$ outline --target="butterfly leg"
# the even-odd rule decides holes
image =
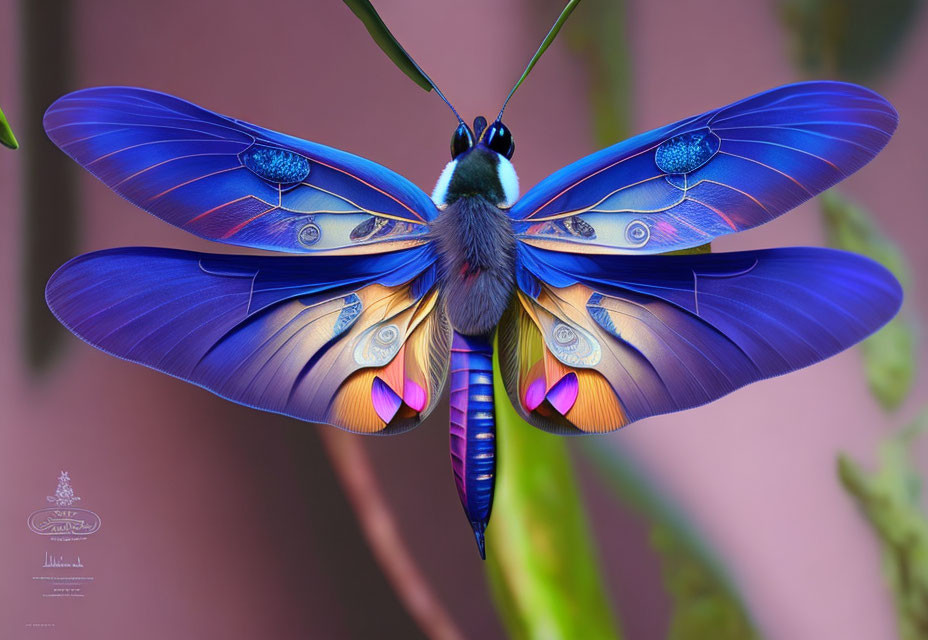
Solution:
[[[485,559],[484,534],[490,516],[494,489],[496,460],[495,453],[495,428],[492,359],[492,334],[477,336],[466,336],[455,332],[452,339],[450,415],[450,449],[452,466],[460,499],[474,532],[481,557]]]

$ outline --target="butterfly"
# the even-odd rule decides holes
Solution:
[[[770,221],[857,171],[886,145],[898,122],[891,104],[868,88],[820,80],[783,86],[631,138],[568,165],[519,196],[512,132],[499,115],[492,123],[479,116],[471,128],[460,117],[451,138],[451,158],[430,196],[406,179],[364,158],[227,117],[163,93],[133,87],[101,87],[76,91],[57,100],[44,115],[45,130],[55,144],[131,204],[206,240],[289,255],[227,255],[142,247],[108,249],[75,257],[52,275],[45,294],[51,311],[72,333],[106,353],[168,373],[242,405],[365,434],[393,434],[412,428],[432,412],[447,386],[450,394],[450,452],[456,487],[482,556],[495,479],[495,402],[509,402],[532,425],[559,434],[604,433],[648,417],[700,406],[755,381],[802,368],[848,348],[888,322],[901,305],[902,289],[887,269],[864,257],[831,249],[806,247],[670,255]],[[500,373],[508,399],[494,395],[494,344]]]

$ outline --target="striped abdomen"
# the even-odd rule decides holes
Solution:
[[[485,336],[467,336],[454,332],[452,344],[451,365],[450,422],[450,447],[452,466],[459,495],[466,514],[473,528],[481,557],[485,558],[484,533],[491,511],[495,478],[495,429],[492,362],[492,334]]]

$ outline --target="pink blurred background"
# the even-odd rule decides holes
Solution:
[[[0,150],[0,188],[7,226],[0,243],[0,529],[0,638],[348,638],[421,636],[374,560],[323,450],[317,427],[239,407],[166,376],[109,357],[70,338],[42,374],[29,371],[24,346],[23,281],[23,151]],[[835,454],[840,450],[871,464],[878,441],[928,401],[925,376],[894,420],[879,411],[865,385],[857,351],[853,350],[806,370],[749,387],[707,407],[640,423],[597,442],[632,452],[687,512],[722,556],[767,638],[893,638],[896,634],[892,603],[882,579],[877,541],[835,479]],[[71,12],[72,89],[101,84],[132,84],[173,93],[223,113],[357,153],[401,172],[429,192],[445,161],[454,120],[437,98],[416,88],[391,65],[341,2],[183,1],[136,3],[78,0]],[[634,131],[648,129],[798,78],[789,60],[787,37],[771,4],[715,0],[694,3],[630,1]],[[364,440],[415,559],[461,629],[471,638],[504,636],[448,468],[446,427],[440,410],[426,425],[404,436]],[[553,18],[530,2],[383,0],[375,3],[394,33],[467,119],[494,112]],[[901,113],[901,125],[892,142],[870,166],[845,182],[845,191],[874,211],[886,234],[903,246],[915,278],[904,311],[919,319],[928,318],[928,297],[920,277],[928,268],[924,245],[926,196],[928,16],[922,13],[892,72],[874,85]],[[508,108],[507,122],[517,140],[516,166],[525,189],[564,164],[593,150],[584,64],[560,41],[552,47]],[[629,639],[664,637],[669,609],[642,520],[618,507],[580,457],[576,457],[611,597]],[[220,251],[135,209],[75,167],[81,215],[74,253],[122,245],[149,245]],[[83,542],[52,544],[25,528],[27,514],[46,505],[61,469],[69,471],[81,506],[101,515],[103,527]],[[0,102],[15,132],[23,120],[21,2],[0,1]],[[716,250],[823,243],[816,206],[809,204],[767,226],[716,242]],[[44,598],[38,581],[45,551],[80,555],[91,582],[82,598]],[[928,445],[917,450],[921,470],[928,472]],[[19,134],[22,148],[49,142]],[[51,223],[39,231],[52,237],[59,230]]]

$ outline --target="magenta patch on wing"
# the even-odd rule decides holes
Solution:
[[[545,398],[545,382],[544,378],[538,378],[530,383],[525,393],[524,402],[525,408],[529,411],[533,411],[542,403]]]
[[[425,408],[427,401],[427,393],[423,388],[411,379],[406,378],[404,384],[403,401],[410,407],[419,413]]]
[[[548,392],[546,396],[549,402],[560,414],[564,415],[572,408],[576,401],[579,389],[579,383],[576,373],[572,372],[562,377]]]
[[[390,422],[396,414],[402,404],[402,400],[398,394],[385,382],[380,377],[375,377],[372,386],[371,393],[371,397],[374,408],[379,417],[386,423]]]

